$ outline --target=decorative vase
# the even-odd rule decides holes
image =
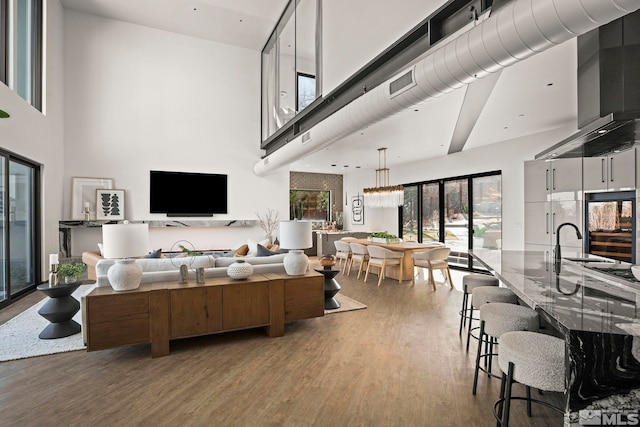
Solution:
[[[228,266],[227,273],[229,277],[235,280],[242,280],[247,278],[253,274],[253,269],[252,265],[248,263],[243,260],[239,260]]]

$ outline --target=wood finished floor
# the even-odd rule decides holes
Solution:
[[[368,305],[368,309],[329,315],[286,325],[284,337],[270,339],[260,330],[251,330],[171,342],[170,356],[152,359],[147,345],[88,353],[80,351],[0,363],[0,426],[374,426],[493,426],[492,406],[499,392],[499,381],[480,378],[478,396],[471,395],[475,349],[474,343],[468,355],[458,334],[458,314],[462,293],[440,284],[434,293],[425,280],[418,280],[415,287],[386,278],[378,289],[375,276],[366,284],[352,277],[337,276],[344,294]],[[562,415],[534,405],[534,418],[527,418],[522,402],[515,402],[512,426],[562,426]],[[0,324],[43,297],[35,292],[0,312]],[[454,271],[454,283],[459,287],[463,273]],[[436,272],[436,281],[443,277]]]

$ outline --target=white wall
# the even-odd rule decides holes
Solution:
[[[281,218],[286,218],[288,211],[288,171],[281,171],[267,177],[256,177],[252,171],[253,164],[260,156],[260,52],[184,36],[68,10],[65,14],[65,119],[64,218],[70,218],[71,177],[113,177],[116,188],[126,190],[125,216],[130,220],[163,219],[165,215],[150,215],[149,210],[149,169],[228,174],[228,215],[216,215],[213,219],[256,219],[255,213],[271,208],[281,211]],[[264,234],[258,226],[250,228],[153,229],[150,234],[151,247],[169,249],[176,240],[187,239],[198,248],[235,248],[250,238],[261,238]],[[75,231],[73,254],[95,249],[100,233],[87,232],[85,240]],[[202,188],[203,197],[214,197],[215,189]]]
[[[524,161],[533,159],[535,155],[566,136],[566,129],[557,129],[530,136],[419,162],[406,164],[400,168],[393,168],[394,182],[401,183],[411,183],[499,170],[502,174],[502,247],[508,250],[524,249]],[[346,228],[357,231],[387,230],[395,234],[398,230],[397,209],[369,208],[365,207],[365,224],[361,226],[351,225],[351,217],[349,212],[344,213]],[[358,191],[362,194],[361,175],[374,176],[374,170],[362,170],[361,172],[345,175],[344,181],[348,194],[355,195]]]
[[[44,254],[58,252],[58,223],[62,215],[62,187],[64,170],[63,157],[63,39],[62,31],[63,9],[58,0],[45,1],[47,26],[45,35],[46,65],[44,72],[45,79],[44,114],[38,111],[5,85],[0,84],[0,107],[12,116],[9,118],[0,120],[0,146],[5,149],[42,165],[43,188],[41,201],[42,209],[42,279],[48,274],[48,258]]]

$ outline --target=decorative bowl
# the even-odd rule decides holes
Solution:
[[[237,280],[242,280],[247,278],[253,274],[253,269],[252,265],[248,263],[243,260],[238,260],[227,267],[227,275],[231,278]]]

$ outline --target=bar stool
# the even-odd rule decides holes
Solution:
[[[474,288],[481,286],[499,286],[499,280],[493,276],[483,274],[471,273],[473,274],[468,274],[463,277],[463,294],[462,307],[460,313],[460,319],[459,336],[462,332],[463,326],[466,326],[466,322],[469,317],[467,314],[468,308],[469,295]],[[471,320],[469,320],[470,324]]]
[[[361,244],[351,242],[353,243],[349,243],[352,253],[347,273],[349,276],[354,262],[359,262],[359,267],[358,272],[357,279],[359,279],[364,267],[368,263],[369,257],[368,250],[366,246]]]
[[[506,332],[519,331],[539,331],[539,316],[537,312],[529,307],[508,303],[498,303],[485,304],[480,307],[480,326],[479,341],[477,351],[473,385],[473,395],[476,395],[478,376],[480,369],[490,377],[498,377],[491,373],[492,367],[492,357],[498,354],[494,352],[494,345],[498,345],[499,338]],[[484,359],[484,369],[480,365],[480,359]],[[482,346],[484,342],[485,348],[485,353],[482,353]]]
[[[500,302],[505,303],[517,304],[518,300],[517,296],[510,289],[493,286],[481,286],[473,289],[472,294],[471,306],[469,310],[469,325],[467,335],[467,339],[466,350],[469,351],[469,343],[472,336],[477,339],[479,338],[471,334],[472,330],[480,329],[478,327],[472,327],[471,321],[480,319],[473,319],[473,309],[480,309],[484,304],[491,303],[496,303]]]
[[[560,413],[564,413],[562,409],[545,402],[530,398],[530,387],[543,391],[558,392],[565,392],[565,343],[562,339],[540,333],[525,331],[505,332],[500,338],[500,351],[498,357],[499,366],[503,373],[501,382],[500,397],[494,404],[494,414],[499,425],[505,427],[509,426],[510,404],[511,400],[527,400],[527,415],[531,417],[531,402],[543,405]],[[526,386],[526,397],[512,396],[512,385],[514,381]]]

